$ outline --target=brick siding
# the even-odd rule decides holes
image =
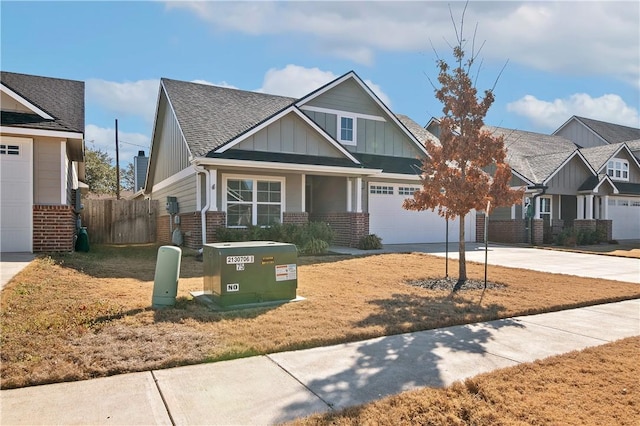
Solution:
[[[606,239],[606,241],[608,241],[612,240],[612,220],[599,219],[596,221],[596,225],[597,229],[601,229],[604,230],[604,234]]]
[[[596,225],[597,221],[594,219],[577,219],[575,220],[574,221],[574,229],[578,232],[583,230],[586,231],[595,231],[596,229]]]
[[[33,252],[69,252],[74,250],[74,238],[76,230],[76,216],[71,206],[63,205],[33,205]]]
[[[357,247],[360,239],[369,234],[369,213],[359,213],[346,212],[342,213],[331,213],[312,216],[313,221],[325,222],[329,224],[336,234],[333,244],[342,246],[353,247]]]
[[[303,225],[309,223],[309,214],[306,212],[283,212],[283,224],[294,224]]]
[[[493,242],[510,243],[523,243],[528,241],[526,223],[526,219],[513,219],[509,220],[490,220],[488,224],[488,239]]]

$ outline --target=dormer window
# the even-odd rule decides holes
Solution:
[[[345,145],[356,145],[356,117],[352,116],[340,115],[339,114],[337,122],[338,126],[337,132],[338,138],[341,143]]]
[[[629,181],[629,164],[627,160],[613,159],[608,162],[607,169],[607,175],[616,180]]]

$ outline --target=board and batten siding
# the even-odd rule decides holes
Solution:
[[[165,206],[167,196],[176,197],[179,205],[179,213],[187,213],[196,211],[196,174],[194,170],[194,173],[179,180],[152,192],[151,197],[154,200],[158,200],[160,204],[159,215],[160,216],[168,215]]]
[[[158,122],[156,125],[156,134],[154,138],[154,143],[156,146],[154,154],[154,169],[151,183],[156,184],[183,170],[189,166],[189,152],[174,114],[168,106],[166,95],[162,92],[159,105]]]
[[[245,140],[236,145],[235,149],[270,152],[288,153],[328,157],[341,158],[345,155],[341,153],[298,116],[292,113],[285,116],[249,137]]]
[[[631,156],[625,149],[617,154],[613,159],[623,159],[628,161],[629,165],[629,178],[628,183],[640,183],[640,171],[635,165],[635,159],[631,157]],[[607,164],[605,164],[602,173],[606,173],[607,169]]]
[[[34,165],[34,204],[53,205],[61,205],[62,168],[63,164],[61,158],[61,142],[59,139],[47,138],[36,138],[33,145]]]
[[[585,181],[592,175],[585,164],[578,157],[574,157],[558,171],[546,185],[548,186],[547,194],[575,195],[576,192]]]
[[[581,147],[585,148],[605,145],[608,143],[602,139],[582,124],[574,120],[569,123],[563,128],[555,134],[570,140]]]
[[[396,124],[388,121],[383,121],[371,120],[359,117],[356,122],[356,146],[348,145],[344,145],[346,149],[352,152],[377,155],[384,155],[396,157],[413,158],[424,155],[414,146],[412,141],[398,128]],[[337,114],[305,110],[304,113],[308,116],[335,139],[337,136]]]
[[[369,115],[385,116],[384,111],[371,98],[362,88],[361,86],[354,81],[349,79],[330,90],[309,101],[306,105],[329,109]]]

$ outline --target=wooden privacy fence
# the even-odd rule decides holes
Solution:
[[[159,206],[158,200],[101,200],[87,199],[83,200],[84,208],[81,214],[82,226],[87,228],[90,243],[113,244],[131,244],[156,242],[156,223]]]

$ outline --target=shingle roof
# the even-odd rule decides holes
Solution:
[[[510,165],[512,169],[533,182],[542,182],[552,174],[576,149],[575,144],[569,140],[562,137],[505,128],[484,126],[496,136],[503,136],[505,149],[507,153],[506,160]]]
[[[71,80],[30,75],[1,71],[0,76],[0,81],[7,87],[54,118],[54,120],[44,119],[36,114],[2,111],[0,120],[3,126],[23,127],[39,129],[68,131],[80,133],[84,133],[85,124],[84,109],[84,82]]]
[[[418,141],[425,145],[427,141],[439,144],[439,140],[432,134],[409,117],[405,115],[400,114],[396,114],[396,116],[401,123],[415,136]]]
[[[595,147],[583,148],[579,150],[587,160],[597,172],[602,166],[604,166],[609,159],[622,145],[618,143],[619,144],[604,145]]]
[[[297,100],[292,98],[202,84],[174,80],[163,78],[161,82],[165,89],[193,156],[205,156],[212,150],[226,143],[269,118],[283,109],[292,105]]]
[[[591,119],[588,118],[575,116],[576,118],[609,143],[616,143],[639,139],[640,139],[640,129]]]

